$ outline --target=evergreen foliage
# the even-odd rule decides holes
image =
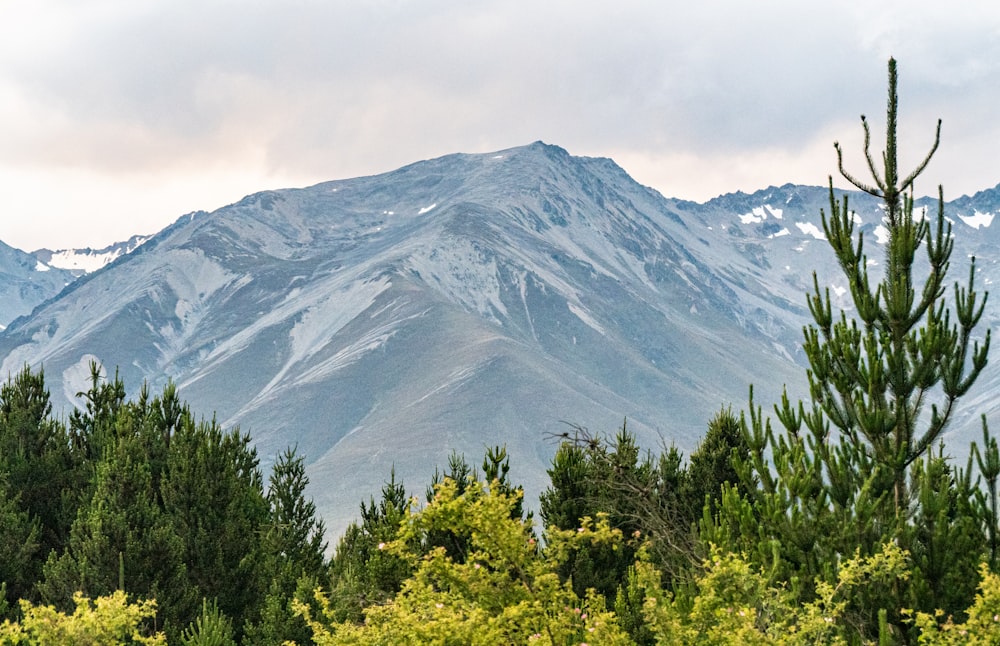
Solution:
[[[403,581],[411,575],[411,565],[396,555],[384,550],[384,546],[394,539],[409,507],[409,501],[403,483],[397,481],[393,470],[388,481],[383,485],[381,498],[377,504],[373,497],[368,503],[361,502],[361,522],[349,525],[337,548],[330,564],[331,602],[325,611],[336,621],[362,621],[364,608],[385,602],[399,592]]]
[[[712,417],[704,438],[685,464],[681,452],[671,446],[655,458],[649,453],[642,454],[634,437],[624,426],[610,443],[577,427],[572,438],[562,443],[549,470],[551,485],[540,497],[541,515],[546,527],[576,528],[584,518],[606,513],[612,525],[628,536],[641,536],[649,540],[648,549],[667,575],[666,582],[681,581],[690,567],[698,562],[697,525],[706,504],[710,512],[715,509],[722,495],[723,486],[738,483],[739,477],[733,466],[733,460],[746,458],[748,451],[739,421],[727,408]],[[591,587],[614,599],[618,588],[625,580],[636,555],[626,550],[601,555],[587,552],[578,554],[567,566],[564,576],[572,578],[578,594]]]
[[[260,541],[268,520],[268,508],[255,450],[251,448],[249,437],[236,430],[226,433],[213,421],[182,425],[173,436],[162,486],[163,507],[173,520],[175,531],[182,541],[184,560],[188,567],[191,588],[201,597],[216,600],[221,611],[230,617],[251,617],[263,597],[268,583],[262,563],[264,555]]]
[[[233,636],[233,627],[229,618],[219,610],[217,603],[203,600],[202,605],[202,611],[195,621],[184,630],[180,638],[180,645],[185,646],[237,646]]]
[[[270,581],[264,595],[259,621],[247,624],[243,644],[276,644],[292,641],[302,644],[308,642],[310,633],[304,621],[293,612],[291,602],[302,580],[307,581],[313,586],[324,576],[326,563],[324,554],[326,547],[323,523],[317,517],[314,503],[305,497],[305,489],[308,483],[303,458],[297,455],[293,447],[281,454],[272,469],[267,497],[269,517],[263,536],[263,549],[265,557],[260,566]]]
[[[0,471],[0,582],[3,586],[0,590],[0,619],[7,618],[13,601],[33,598],[33,585],[37,580],[39,541],[39,527],[37,522],[31,519],[29,513],[21,508],[19,495],[11,490],[7,483],[5,474]]]
[[[856,187],[883,200],[888,238],[878,282],[872,276],[862,233],[854,234],[854,218],[845,199],[837,201],[830,181],[830,214],[822,213],[825,233],[850,286],[854,314],[833,314],[829,290],[821,290],[816,276],[809,306],[815,323],[804,329],[811,402],[794,404],[785,396],[774,412],[784,431],[776,433],[751,396],[750,418],[745,427],[750,456],[736,461],[741,487],[727,489],[716,517],[706,516],[702,524],[702,540],[747,553],[752,561],[767,567],[775,579],[792,582],[800,599],[814,598],[821,583],[835,577],[844,553],[872,557],[889,540],[910,551],[910,577],[859,592],[851,608],[863,636],[873,637],[879,627],[878,607],[889,609],[888,621],[898,636],[906,631],[899,608],[958,613],[972,601],[976,567],[986,548],[981,510],[969,470],[954,469],[934,447],[952,417],[956,401],[969,390],[986,363],[990,335],[975,341],[972,336],[986,302],[974,290],[975,259],[971,263],[968,283],[954,286],[950,300],[945,285],[953,243],[940,188],[937,213],[922,218],[914,212],[913,183],[926,167],[938,144],[941,123],[932,149],[914,171],[902,178],[897,166],[896,120],[897,116],[896,63],[890,59],[886,146],[880,170],[870,152],[870,129],[864,117],[865,153],[873,184],[864,183],[845,171],[841,149],[837,148],[839,171]],[[926,253],[926,265],[919,265],[917,253]]]
[[[148,463],[143,460],[134,437],[121,437],[97,466],[95,490],[92,499],[80,509],[65,550],[60,553],[52,552],[44,566],[44,576],[38,589],[45,601],[66,609],[77,591],[89,597],[105,596],[124,586],[124,591],[160,600],[162,617],[174,623],[187,621],[193,600],[183,556],[183,546],[169,518],[158,504]]]
[[[41,564],[50,552],[65,544],[80,501],[78,493],[86,482],[72,453],[65,428],[51,419],[51,405],[42,370],[35,374],[26,366],[0,387],[0,512],[4,517],[0,532],[11,544],[10,559],[0,569],[9,568],[12,572],[4,577],[12,601],[19,598],[39,601],[32,587],[41,575]]]
[[[323,527],[305,493],[304,462],[290,450],[278,458],[267,493],[249,437],[236,430],[225,432],[214,422],[197,422],[171,382],[154,398],[144,386],[136,400],[128,400],[120,378],[105,379],[99,365],[91,365],[91,387],[83,394],[84,408],[71,413],[68,427],[52,417],[43,374],[26,368],[0,388],[0,574],[4,598],[0,606],[6,618],[17,619],[19,608],[8,601],[51,604],[55,611],[72,612],[79,596],[103,599],[123,591],[140,599],[156,600],[158,613],[143,615],[150,628],[162,630],[171,641],[199,635],[217,625],[216,614],[230,622],[233,640],[242,640],[244,631],[283,638],[308,638],[304,622],[292,614],[289,603],[304,577],[314,582],[325,575]]]

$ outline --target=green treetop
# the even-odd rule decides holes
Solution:
[[[805,350],[811,366],[808,376],[814,406],[810,413],[784,406],[780,420],[792,432],[804,421],[815,434],[826,436],[827,419],[891,479],[893,508],[898,516],[907,504],[907,469],[937,441],[950,420],[956,400],[967,392],[986,364],[990,337],[988,329],[983,343],[971,342],[971,334],[981,317],[986,298],[979,299],[973,288],[975,258],[971,263],[967,287],[954,286],[953,311],[946,303],[945,279],[953,246],[951,228],[944,216],[943,190],[939,187],[937,217],[919,217],[914,214],[913,183],[927,165],[938,146],[941,123],[939,119],[933,147],[916,169],[901,180],[897,164],[896,125],[897,108],[896,63],[890,58],[886,142],[881,172],[870,153],[870,129],[864,117],[865,155],[874,184],[866,184],[844,170],[842,150],[835,143],[841,175],[859,189],[883,200],[888,237],[882,281],[872,286],[861,232],[854,238],[854,214],[848,210],[846,195],[840,204],[834,197],[831,178],[829,218],[823,213],[824,230],[848,282],[857,319],[849,319],[843,311],[838,320],[832,315],[829,290],[820,291],[814,275],[815,293],[808,301],[815,323],[806,329]],[[928,268],[922,286],[915,285],[914,266],[919,248],[926,248]]]

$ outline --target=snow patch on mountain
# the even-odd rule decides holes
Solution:
[[[41,262],[42,261],[37,261],[35,268],[35,271],[41,272],[45,272],[50,271],[51,268],[47,265]]]
[[[795,222],[796,225],[803,234],[809,235],[818,240],[826,240],[825,235],[815,224],[806,222]]]
[[[982,213],[977,210],[972,216],[964,216],[960,215],[959,218],[966,224],[976,229],[983,228],[988,228],[991,224],[995,215],[994,213]]]
[[[71,271],[79,275],[96,271],[116,260],[123,255],[131,252],[149,240],[152,236],[135,236],[127,241],[96,250],[88,248],[82,249],[67,249],[52,251],[43,249],[32,252],[39,260],[49,266]]]
[[[783,215],[783,209],[775,208],[769,205],[763,205],[752,209],[750,213],[739,215],[738,217],[743,224],[761,223],[770,216],[776,219],[782,219]]]
[[[88,273],[98,270],[116,259],[120,254],[119,252],[103,253],[90,253],[73,250],[62,250],[53,252],[49,265],[61,268]]]

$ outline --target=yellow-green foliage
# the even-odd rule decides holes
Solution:
[[[776,645],[846,644],[854,641],[844,617],[852,591],[877,579],[906,578],[906,554],[893,544],[886,544],[881,552],[866,558],[857,556],[842,563],[835,584],[820,582],[817,586],[817,599],[801,606],[784,586],[771,584],[762,570],[754,570],[744,558],[713,548],[711,557],[706,561],[704,574],[697,580],[693,601],[679,601],[667,592],[649,593],[644,606],[645,616],[659,644],[719,644]],[[648,590],[658,590],[659,574],[647,561],[638,564],[640,583]]]
[[[155,616],[156,604],[152,600],[129,603],[126,593],[118,591],[110,595],[91,600],[79,593],[74,595],[75,611],[69,615],[60,612],[51,606],[36,606],[26,601],[20,601],[23,617],[20,623],[4,622],[0,627],[0,644],[39,646],[61,644],[73,644],[77,646],[104,646],[120,644],[166,645],[166,640],[162,633],[158,632],[151,636],[143,636],[141,625],[144,620]]]
[[[546,548],[540,548],[527,521],[512,517],[511,511],[519,500],[519,494],[508,495],[477,482],[460,495],[454,482],[449,479],[437,486],[434,498],[423,510],[411,509],[395,541],[379,546],[413,563],[414,573],[391,602],[366,609],[364,625],[331,622],[329,612],[316,618],[305,603],[296,601],[295,609],[307,619],[318,645],[337,644],[630,644],[601,596],[591,593],[581,600],[569,583],[560,581],[555,568],[576,547],[588,543],[622,544],[621,532],[611,529],[603,518],[578,530],[553,532],[546,536]],[[451,531],[469,538],[465,559],[454,560],[440,547],[419,555],[412,547],[433,530]],[[324,593],[316,591],[318,606],[328,612],[330,605]]]
[[[462,494],[451,479],[438,484],[434,498],[424,509],[410,508],[395,539],[378,547],[410,564],[414,573],[391,601],[365,609],[363,623],[337,622],[328,596],[318,588],[313,599],[293,601],[296,612],[305,618],[319,646],[338,644],[561,644],[632,644],[603,597],[591,589],[582,599],[573,592],[571,582],[559,580],[558,567],[584,545],[600,545],[620,550],[626,543],[620,531],[610,528],[606,518],[585,519],[580,529],[548,531],[543,548],[537,543],[529,523],[511,514],[520,494],[505,494],[483,483],[472,483]],[[675,595],[663,589],[661,575],[641,548],[636,568],[638,589],[644,592],[643,617],[657,645],[791,645],[872,643],[879,638],[898,644],[904,635],[883,623],[881,636],[859,633],[856,613],[864,592],[874,586],[890,586],[909,578],[909,554],[891,542],[869,557],[857,554],[837,564],[835,580],[816,582],[813,600],[803,603],[786,581],[775,581],[767,571],[752,565],[746,557],[713,547],[694,583]],[[1000,644],[1000,578],[983,566],[978,596],[962,625],[938,616],[904,611],[920,644]],[[425,539],[434,532],[453,531],[467,547],[463,555],[449,556],[444,547],[428,548]],[[878,615],[878,608],[863,608]]]
[[[944,623],[939,623],[942,618],[940,612],[935,616],[925,613],[914,613],[914,620],[921,632],[918,644],[934,646],[968,645],[975,646],[1000,644],[1000,577],[990,571],[987,565],[983,564],[980,569],[981,579],[974,603],[968,610],[965,623],[955,624],[950,616]]]

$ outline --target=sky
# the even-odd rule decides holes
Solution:
[[[836,170],[835,139],[844,146],[847,166],[858,176],[864,172],[860,115],[866,114],[873,126],[873,153],[879,157],[884,139],[887,59],[895,56],[899,66],[901,165],[915,165],[931,146],[936,119],[943,119],[941,147],[915,189],[932,195],[942,183],[947,200],[1000,184],[1000,7],[994,0],[865,2],[608,0],[280,0],[0,0],[0,241],[21,249],[101,247],[137,234],[155,233],[189,211],[218,209],[250,193],[386,172],[412,162],[456,152],[490,152],[543,140],[577,155],[611,157],[637,180],[668,196],[700,201],[738,190],[748,192],[788,182],[823,186]]]

